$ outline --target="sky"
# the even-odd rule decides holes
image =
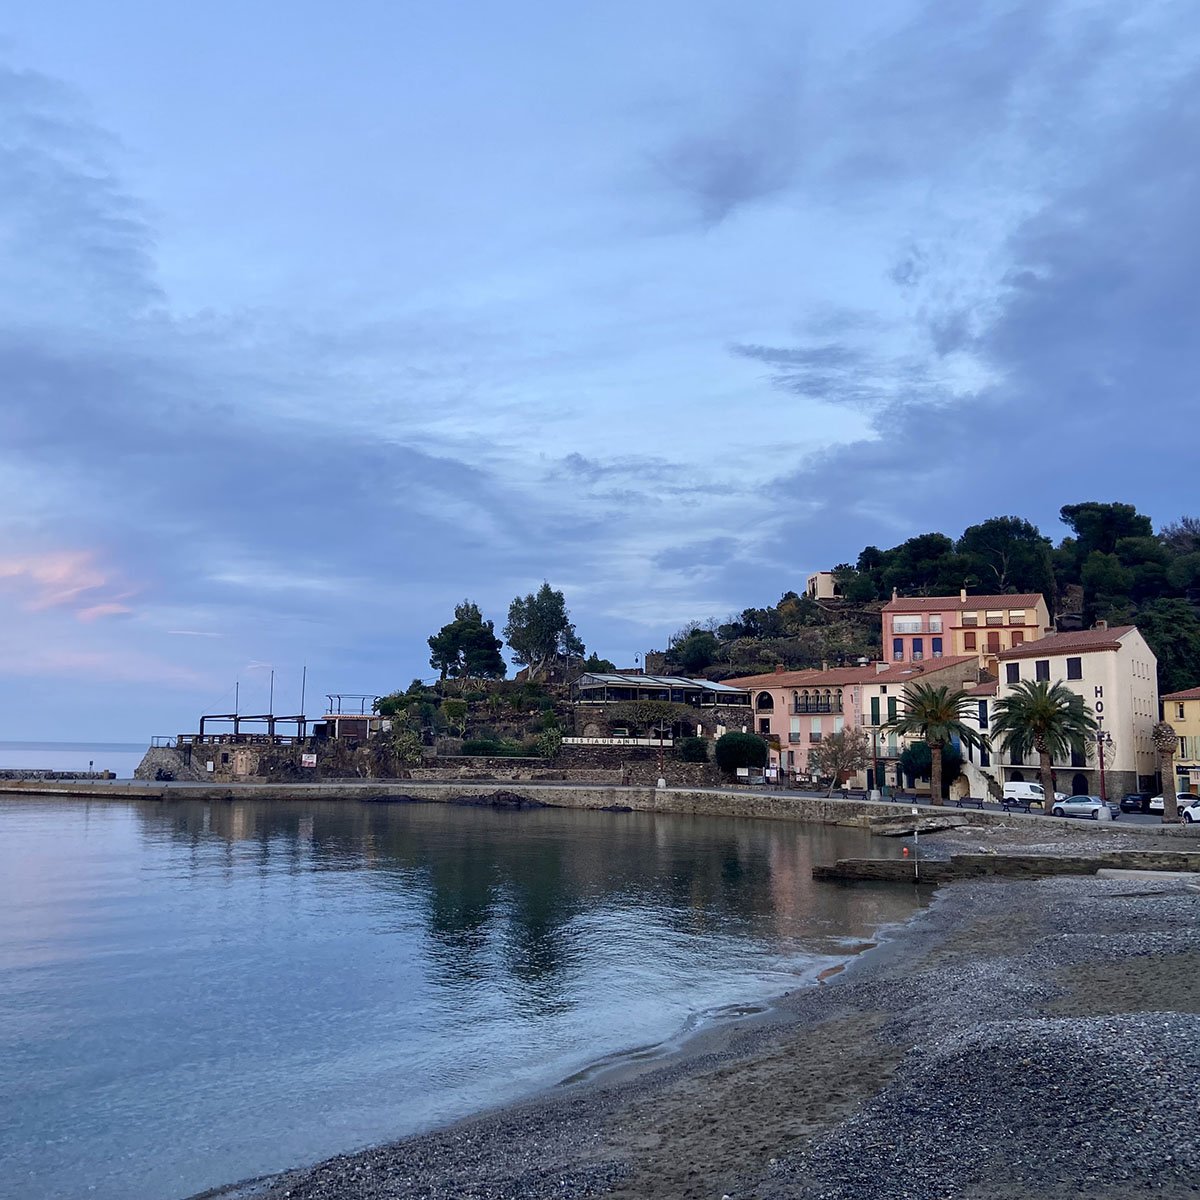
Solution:
[[[934,528],[953,535],[989,515],[1024,515],[1057,540],[1061,505],[1090,499],[1130,501],[1161,524],[1190,511],[1200,357],[1196,296],[1200,250],[1200,16],[1191,0],[827,4],[794,0],[628,2],[304,0],[166,5],[148,0],[41,0],[0,15],[0,737],[134,740],[194,730],[200,712],[243,710],[285,710],[321,711],[326,691],[384,693],[431,674],[426,640],[467,596],[502,628],[510,600],[548,581],[562,591],[586,646],[625,666],[684,624],[772,602],[810,573]]]

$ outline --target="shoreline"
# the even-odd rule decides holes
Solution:
[[[938,890],[931,904],[825,982],[788,991],[767,1012],[700,1031],[666,1059],[545,1091],[437,1130],[284,1173],[202,1193],[207,1200],[367,1200],[487,1196],[495,1200],[606,1196],[627,1200],[728,1196],[735,1200],[1068,1196],[1195,1195],[1200,1153],[1191,1132],[1200,1095],[1200,882],[1148,877],[1113,879],[1082,877],[954,883]]]

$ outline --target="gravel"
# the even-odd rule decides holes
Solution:
[[[766,1016],[703,1034],[670,1061],[616,1078],[602,1077],[426,1135],[294,1172],[253,1189],[264,1200],[535,1200],[561,1198],[788,1200],[1052,1198],[1085,1195],[1103,1200],[1197,1195],[1200,1181],[1200,890],[1181,879],[1062,877],[956,883],[938,890],[932,906],[826,985],[791,992]]]

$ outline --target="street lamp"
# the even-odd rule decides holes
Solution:
[[[1097,750],[1099,768],[1100,796],[1102,802],[1107,803],[1107,797],[1105,767],[1105,758],[1106,752],[1111,755],[1114,745],[1112,737],[1103,727],[1103,717],[1099,716],[1097,720],[1097,730],[1092,736],[1092,740]]]

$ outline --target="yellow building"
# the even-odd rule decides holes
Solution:
[[[1191,791],[1200,793],[1200,687],[1173,693],[1162,697],[1163,719],[1173,726],[1180,740],[1175,759],[1175,766],[1178,791]],[[1168,785],[1164,779],[1164,788]]]

